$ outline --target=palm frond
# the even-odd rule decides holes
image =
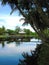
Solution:
[[[13,8],[10,14],[10,15],[18,8],[16,7],[14,8]]]
[[[29,21],[25,18],[21,18],[20,21],[23,20],[24,20],[24,23],[22,25],[24,26],[29,24]]]

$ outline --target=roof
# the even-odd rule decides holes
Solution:
[[[24,31],[20,31],[22,32],[18,32],[21,33],[26,33]]]

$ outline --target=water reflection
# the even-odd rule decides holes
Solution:
[[[15,43],[16,45],[17,46],[18,46],[23,43],[23,42],[18,41],[14,41],[8,40],[10,41],[0,41],[0,45],[1,43],[3,48],[6,44],[8,44]],[[37,45],[39,41],[41,44],[41,40],[35,39],[31,39],[30,42],[32,43],[36,43]],[[28,42],[29,42],[29,41],[28,40]],[[24,42],[24,43],[25,43],[26,42]]]
[[[7,43],[8,44],[15,43],[17,47],[19,45],[20,45],[21,42],[11,41],[0,41],[0,46],[1,44],[3,49]]]
[[[25,52],[30,53],[30,51],[35,49],[37,44],[39,44],[38,40],[37,42],[17,42],[13,41],[15,42],[11,41],[0,41],[0,65],[18,65],[19,61],[19,59],[22,59],[24,57],[21,55],[23,52],[27,53]]]
[[[1,43],[3,48],[5,46],[4,41],[0,41],[0,45]]]
[[[42,44],[39,45],[39,43],[34,51],[31,51],[31,54],[25,53],[22,54],[23,58],[24,59],[20,59],[18,65],[38,65],[38,60],[40,52],[40,50],[42,46]]]

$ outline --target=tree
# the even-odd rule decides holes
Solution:
[[[41,47],[40,52],[38,55],[39,55],[38,58],[38,65],[49,65],[49,45],[44,45],[44,42]]]
[[[10,35],[11,35],[15,34],[14,30],[8,29],[5,31]]]
[[[15,32],[17,35],[21,30],[21,28],[17,26],[16,25]]]
[[[43,41],[47,43],[48,42],[49,43],[48,39],[49,41],[49,36],[46,36],[45,32],[44,31],[45,29],[49,30],[49,0],[25,0],[27,1],[23,0],[1,0],[3,5],[7,3],[8,4],[11,6],[12,10],[11,15],[13,12],[13,11],[18,9],[19,11],[23,16],[25,20],[25,23],[29,24],[28,23],[32,26],[30,27],[34,27],[33,28],[40,37],[42,40]]]
[[[31,55],[30,55],[27,53],[23,53],[22,55],[24,59],[22,60],[18,60],[20,61],[18,65],[38,65],[38,59],[41,47],[42,47],[42,44],[38,45],[37,45],[36,49],[33,51],[31,51]]]
[[[31,35],[32,32],[28,29],[24,29],[24,31],[26,34],[27,35]]]
[[[0,27],[0,35],[4,35],[6,31],[4,26],[3,25],[1,29]]]
[[[42,65],[44,65],[46,64],[44,64],[47,60],[46,61],[47,57],[47,56],[49,53],[47,49],[47,53],[46,55],[46,50],[47,46],[49,46],[49,33],[48,35],[49,29],[49,0],[1,0],[3,5],[7,3],[8,4],[11,6],[12,10],[11,14],[12,12],[13,14],[13,11],[18,9],[21,14],[23,15],[25,21],[24,25],[26,23],[31,25],[31,26],[40,37],[44,45],[43,47],[42,45],[42,49],[43,49],[39,55],[40,57],[41,55],[40,60],[39,65],[41,65],[40,63],[42,62]],[[45,55],[43,57],[42,54],[44,53],[42,53],[44,50]],[[43,58],[44,58],[46,59],[44,60],[45,59],[41,60]],[[46,34],[45,32],[46,29]],[[48,63],[47,65],[49,65]],[[47,30],[48,30],[48,31],[47,32]],[[45,47],[46,47],[46,48],[45,49]],[[49,61],[49,58],[48,59]],[[49,47],[48,47],[48,48],[49,48]]]
[[[3,26],[2,27],[2,28],[5,32],[5,27]]]

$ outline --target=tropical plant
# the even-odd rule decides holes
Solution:
[[[11,35],[15,34],[14,30],[8,29],[7,28],[6,33],[9,33],[7,34]]]
[[[15,32],[17,35],[21,30],[21,28],[17,26],[16,25]]]
[[[22,60],[18,60],[20,61],[18,65],[38,65],[38,62],[39,58],[38,60],[39,56],[40,50],[42,46],[42,44],[38,45],[37,45],[36,49],[33,51],[31,51],[31,55],[27,54],[29,53],[24,53],[22,54],[23,58]]]
[[[30,35],[31,33],[32,32],[28,29],[24,29],[24,33],[25,31],[26,35]]]
[[[12,12],[11,12],[12,15],[13,11],[15,11],[15,10],[19,10],[20,13],[21,13],[21,15],[23,15],[24,18],[25,19],[25,23],[30,24],[31,26],[40,37],[40,38],[42,41],[43,42],[44,46],[42,47],[43,50],[41,50],[41,53],[39,55],[40,56],[40,59],[39,60],[40,60],[39,65],[49,65],[49,57],[47,58],[48,55],[49,54],[48,50],[46,50],[46,48],[49,48],[49,47],[47,47],[47,46],[49,46],[49,33],[48,33],[49,32],[49,0],[1,0],[2,2],[3,6],[4,4],[9,4],[11,7],[12,8]],[[48,64],[45,64],[45,62],[48,62]],[[46,30],[46,33],[45,33],[45,30]],[[44,53],[45,55],[42,55]],[[45,57],[45,60],[44,60]],[[46,60],[46,59],[48,59]],[[46,47],[45,46],[46,46]],[[44,51],[44,52],[43,52]],[[47,52],[46,52],[47,51]],[[47,61],[48,60],[48,61]],[[42,63],[42,64],[41,64]]]
[[[46,33],[42,32],[46,29],[49,30],[48,27],[49,29],[49,0],[25,0],[27,1],[23,0],[0,0],[2,1],[2,5],[9,4],[11,6],[12,10],[11,14],[14,12],[12,11],[18,10],[19,10],[19,11],[23,16],[25,20],[25,23],[29,23],[31,26],[36,32],[40,37],[42,40],[43,41],[47,43],[48,41],[49,43],[48,39],[49,41],[49,37],[44,34]]]

